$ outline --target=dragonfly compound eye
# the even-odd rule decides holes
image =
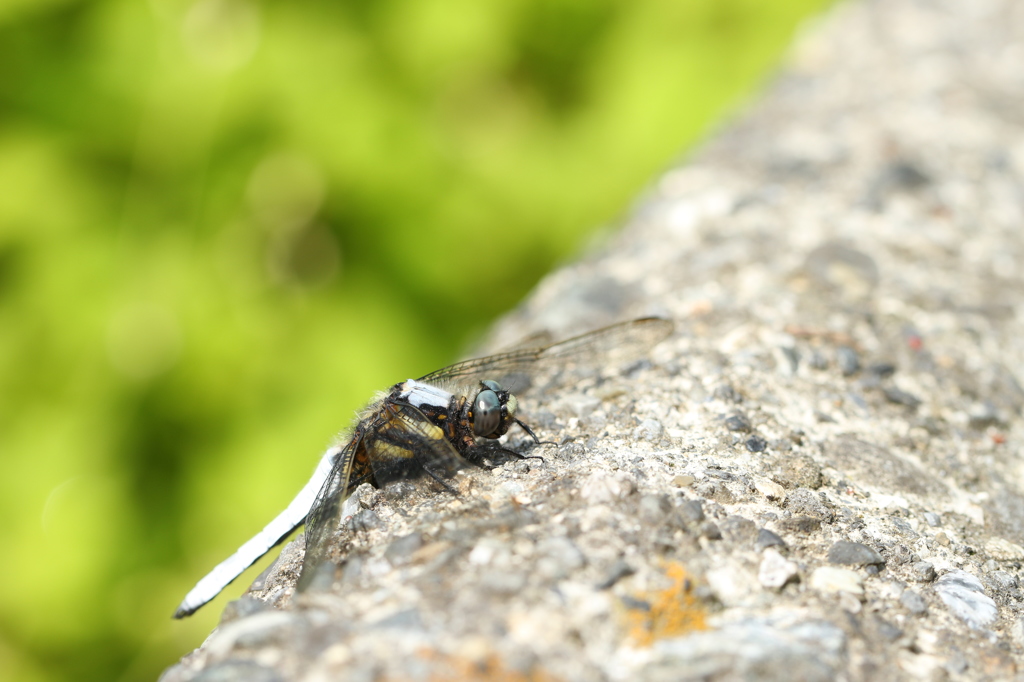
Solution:
[[[488,388],[481,390],[474,401],[473,420],[473,431],[477,436],[486,437],[491,435],[499,428],[501,421],[501,402],[496,392]]]

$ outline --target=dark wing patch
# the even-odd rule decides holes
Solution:
[[[438,480],[454,475],[466,462],[445,437],[443,431],[412,405],[385,402],[379,411],[364,423],[340,455],[312,507],[306,523],[306,552],[297,586],[302,592],[310,585],[317,570],[328,558],[332,539],[341,522],[342,504],[359,484],[372,478],[378,489],[398,480],[418,478],[426,474]]]
[[[445,435],[443,430],[432,422],[418,409],[412,405],[400,403],[388,403],[383,408],[381,417],[367,433],[366,446],[371,451],[369,459],[379,488],[398,480],[417,478],[427,474],[434,478],[453,476],[466,462]]]
[[[504,375],[529,374],[554,362],[567,362],[571,361],[601,365],[635,359],[670,335],[674,328],[674,322],[663,318],[652,317],[638,319],[610,326],[546,346],[518,349],[482,358],[467,360],[433,372],[418,380],[424,382],[434,382],[457,379],[466,382],[475,382],[486,379],[495,379]]]

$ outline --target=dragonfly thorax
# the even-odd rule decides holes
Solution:
[[[484,380],[480,382],[481,389],[473,400],[468,416],[475,435],[481,437],[495,439],[505,434],[516,420],[516,412],[518,408],[518,401],[516,397],[496,382],[491,380]]]

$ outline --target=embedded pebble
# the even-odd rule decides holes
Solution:
[[[765,528],[760,528],[755,543],[755,548],[759,551],[769,547],[785,547],[786,543],[779,535]]]
[[[892,376],[896,372],[896,367],[892,363],[886,362],[877,362],[868,366],[866,372],[879,378],[887,378]]]
[[[753,453],[762,452],[767,448],[767,441],[762,437],[758,435],[752,435],[745,443],[747,450]]]
[[[895,404],[899,404],[911,407],[916,407],[920,405],[922,401],[914,395],[908,392],[894,386],[888,386],[883,389],[883,393],[888,401]]]
[[[821,592],[832,593],[846,592],[858,596],[863,595],[862,577],[853,570],[824,566],[814,570],[809,581],[810,587]]]
[[[744,415],[736,413],[726,418],[724,423],[727,429],[732,432],[739,432],[743,433],[751,431],[751,425],[748,419]]]
[[[968,412],[968,422],[971,427],[979,430],[999,424],[1001,420],[994,405],[989,402],[973,405]]]
[[[764,550],[758,573],[758,579],[762,586],[771,589],[779,589],[792,580],[798,575],[798,568],[797,564],[784,558],[777,550],[769,548]]]
[[[712,393],[713,397],[724,402],[728,402],[737,403],[741,402],[742,398],[730,384],[722,384],[717,386],[716,386]]]
[[[998,590],[1006,591],[1013,590],[1019,587],[1019,582],[1016,576],[1006,571],[1000,570],[995,570],[985,574],[985,582],[991,586]]]
[[[799,367],[799,355],[795,348],[791,346],[780,346],[775,349],[776,366],[779,372],[784,376],[791,376],[795,375]]]
[[[706,521],[701,524],[699,532],[701,536],[710,540],[720,540],[722,537],[721,529],[717,524],[711,521]]]
[[[785,500],[786,496],[785,489],[777,483],[768,479],[759,478],[754,480],[754,485],[757,490],[768,499],[781,502]]]
[[[939,514],[932,512],[924,512],[923,516],[926,522],[931,527],[938,527],[942,525],[941,517]]]
[[[837,363],[843,376],[851,376],[857,373],[860,369],[860,363],[859,358],[855,350],[848,346],[840,346],[836,351],[836,357]]]
[[[821,468],[808,454],[798,453],[779,458],[774,464],[772,470],[772,478],[780,484],[789,489],[802,488],[813,490],[820,488],[822,484]]]
[[[832,521],[835,515],[831,507],[820,494],[807,489],[800,488],[792,491],[787,496],[787,507],[795,514],[801,514],[813,517],[822,521]]]
[[[298,621],[299,617],[295,613],[272,610],[257,613],[248,617],[233,621],[219,628],[210,636],[205,645],[211,656],[215,658],[224,658],[237,646],[255,647],[265,642],[270,642]]]
[[[625,561],[620,559],[614,563],[607,573],[605,578],[594,587],[598,590],[604,590],[613,586],[621,579],[634,573],[634,569]]]
[[[935,584],[934,589],[950,611],[973,629],[981,629],[993,622],[998,614],[998,609],[993,599],[986,595],[981,581],[970,573],[960,570],[954,570],[941,576]]]
[[[731,515],[721,520],[719,524],[725,537],[732,542],[748,545],[754,539],[757,529],[756,524],[752,521],[740,515]]]
[[[919,582],[930,582],[936,579],[936,572],[933,565],[929,562],[921,561],[919,562],[915,562],[911,567],[911,574],[914,579]]]
[[[831,563],[845,565],[866,565],[881,564],[885,561],[878,552],[864,544],[846,541],[841,541],[834,544],[829,550],[827,560]]]
[[[264,601],[245,594],[239,598],[228,603],[225,607],[221,617],[221,625],[226,624],[228,622],[248,617],[257,613],[271,610],[273,607]],[[260,585],[255,587],[250,586],[250,590],[262,590],[264,586]]]
[[[676,476],[672,479],[672,483],[676,486],[681,488],[690,486],[696,480],[694,476],[687,474],[681,474]]]
[[[822,354],[818,349],[812,349],[809,354],[808,361],[808,365],[814,369],[821,370],[828,368],[828,361],[824,354]]]
[[[686,500],[677,507],[677,512],[683,521],[689,524],[694,524],[702,522],[705,518],[702,500]]]
[[[909,611],[915,615],[921,615],[927,611],[927,606],[923,597],[918,593],[912,590],[906,589],[900,596],[899,602]]]
[[[350,518],[347,524],[349,529],[359,532],[364,532],[380,528],[385,525],[383,521],[377,513],[370,509],[363,509]]]
[[[634,430],[634,437],[640,439],[651,441],[655,441],[660,440],[664,433],[664,427],[660,421],[653,419],[645,419]]]

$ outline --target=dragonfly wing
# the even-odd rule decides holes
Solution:
[[[380,488],[394,481],[421,477],[425,473],[435,476],[450,477],[467,462],[446,437],[443,430],[432,422],[416,406],[400,403],[390,403],[385,408],[381,419],[374,424],[367,441],[367,448],[373,449],[370,458],[375,480]]]
[[[543,347],[518,349],[482,358],[467,360],[436,371],[423,377],[418,381],[429,382],[456,380],[474,382],[510,374],[527,374],[556,362],[577,362],[591,364],[595,366],[635,359],[670,335],[675,327],[673,321],[663,318],[649,317],[616,324]]]
[[[235,553],[219,564],[203,578],[196,585],[186,596],[175,612],[174,617],[181,618],[190,615],[214,598],[243,572],[304,522],[316,496],[331,472],[338,452],[338,448],[331,448],[322,457],[312,477],[283,511],[255,536],[240,547]]]
[[[358,426],[347,444],[338,451],[328,476],[324,479],[308,512],[305,531],[305,552],[302,569],[297,584],[298,590],[304,591],[309,585],[315,572],[328,557],[331,540],[341,521],[342,505],[354,489],[369,478],[369,470],[359,447],[365,436],[363,429]]]

